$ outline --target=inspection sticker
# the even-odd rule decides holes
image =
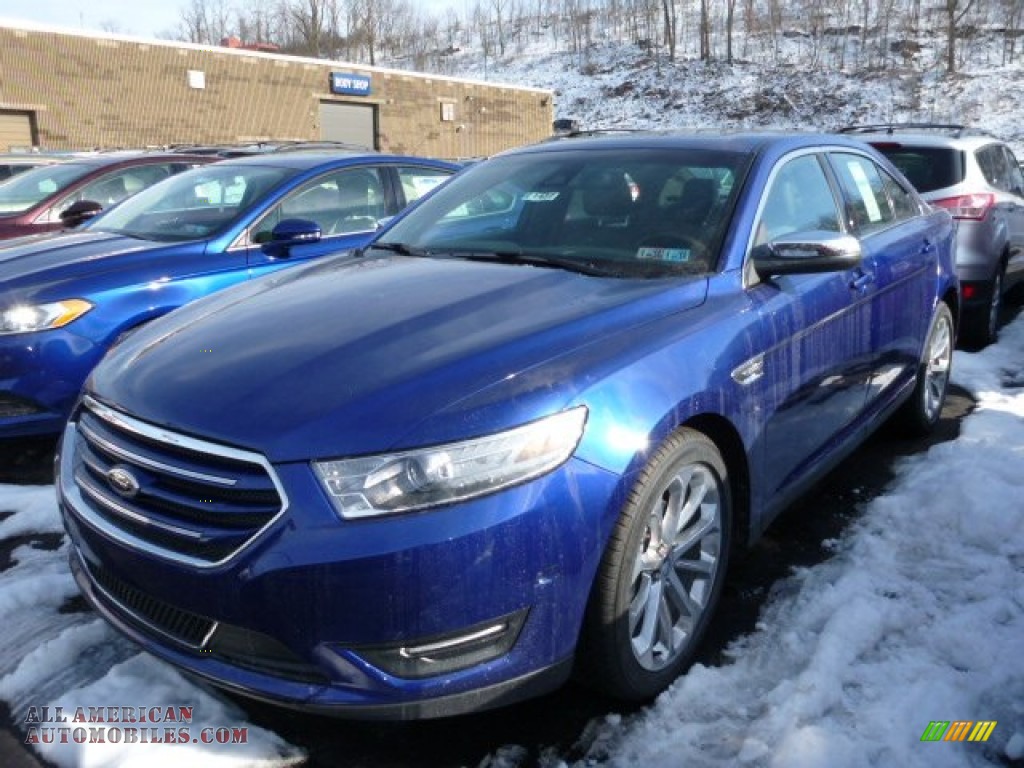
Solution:
[[[522,199],[526,202],[549,202],[553,201],[559,197],[560,192],[545,192],[533,191],[523,195]]]
[[[641,260],[653,260],[677,263],[689,262],[691,257],[691,250],[684,248],[674,248],[640,247],[637,253],[637,258]]]

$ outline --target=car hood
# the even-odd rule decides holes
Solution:
[[[529,411],[564,408],[587,378],[587,370],[552,363],[589,344],[602,344],[614,335],[704,302],[706,279],[634,280],[589,277],[557,269],[395,256],[385,258],[329,260],[305,269],[289,270],[194,303],[146,327],[115,348],[93,374],[87,388],[100,400],[163,427],[262,452],[275,462],[376,452],[494,431],[502,418],[513,424],[542,414]],[[481,419],[481,402],[488,404],[490,416]]]
[[[47,289],[59,284],[76,281],[85,278],[92,279],[111,271],[131,267],[142,257],[149,258],[165,250],[180,249],[182,244],[156,243],[104,232],[80,231],[28,236],[0,242],[0,297],[16,292],[19,300],[41,295],[48,299],[68,297],[47,294]]]

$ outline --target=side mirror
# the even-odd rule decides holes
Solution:
[[[293,246],[320,242],[323,234],[320,227],[316,222],[300,219],[286,219],[281,221],[272,229],[270,242],[262,244],[261,249],[264,253],[273,258],[287,258]]]
[[[754,248],[752,252],[753,266],[762,280],[776,275],[817,273],[843,271],[857,267],[862,262],[862,251],[859,241],[852,236],[834,232],[810,231],[786,235]]]
[[[63,226],[70,228],[74,228],[97,215],[102,209],[102,205],[97,202],[89,200],[78,200],[61,212],[59,216]]]

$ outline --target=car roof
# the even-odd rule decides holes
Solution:
[[[191,155],[180,153],[125,150],[127,151],[115,151],[92,154],[79,154],[68,158],[64,162],[71,164],[99,168],[121,165],[128,165],[145,164],[151,162],[171,161],[176,162],[200,162],[207,163],[218,159],[214,157],[201,155]]]
[[[368,153],[377,151],[368,146],[331,140],[265,140],[261,141],[227,144],[220,143],[194,144],[181,144],[169,146],[167,150],[177,153],[188,153],[208,155],[217,155],[221,157],[230,158],[269,153],[318,150],[363,152]]]
[[[384,163],[389,162],[429,162],[458,168],[457,164],[432,158],[398,155],[386,155],[373,151],[308,150],[306,151],[273,152],[219,160],[216,164],[220,166],[268,166],[307,170],[322,166],[354,164],[364,162]]]
[[[728,151],[755,154],[772,147],[782,151],[804,147],[835,146],[863,149],[865,143],[840,134],[786,130],[738,131],[733,132],[713,131],[703,132],[664,131],[608,132],[585,132],[577,137],[565,137],[506,151],[502,155],[537,152],[559,152],[574,149],[592,148],[613,149],[700,149],[712,151]]]
[[[67,160],[69,156],[43,153],[15,152],[10,152],[6,153],[0,153],[0,162],[10,165],[15,164],[31,164],[35,165],[55,163]]]

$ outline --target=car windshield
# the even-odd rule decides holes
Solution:
[[[95,219],[87,228],[116,233],[140,239],[158,241],[185,241],[212,237],[231,227],[257,203],[264,199],[269,192],[297,173],[298,169],[247,165],[243,166],[214,164],[184,172],[141,191]]]
[[[76,181],[94,170],[96,166],[69,162],[43,166],[16,175],[0,185],[0,214],[15,214],[24,212],[63,190]]]
[[[520,154],[494,158],[478,164],[455,177],[395,225],[373,246],[413,255],[495,261],[572,270],[589,274],[622,277],[655,277],[705,273],[716,268],[723,235],[750,156],[734,152],[685,149],[596,149],[592,148]]]

